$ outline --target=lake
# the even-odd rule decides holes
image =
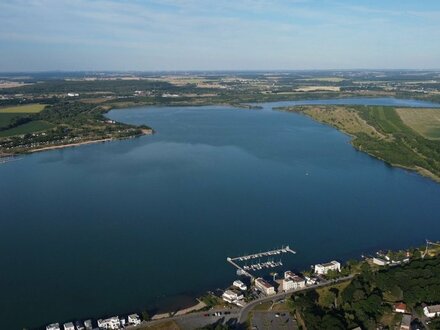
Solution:
[[[77,319],[95,318],[141,310],[147,307],[178,307],[188,304],[188,299],[207,290],[224,287],[236,278],[235,271],[226,261],[227,257],[269,249],[288,244],[298,253],[284,260],[287,268],[308,269],[311,264],[333,260],[345,260],[381,249],[401,248],[423,244],[425,238],[440,240],[440,185],[414,173],[391,167],[353,148],[349,143],[350,137],[301,115],[270,110],[275,106],[318,103],[335,104],[374,104],[408,106],[434,106],[427,102],[391,99],[361,99],[266,103],[261,110],[246,110],[220,106],[188,107],[146,107],[112,111],[107,115],[112,119],[133,124],[147,124],[156,130],[156,135],[34,154],[0,166],[0,293],[0,328],[18,329]]]

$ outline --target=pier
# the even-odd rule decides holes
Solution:
[[[296,251],[292,250],[288,245],[279,249],[278,249],[247,255],[236,257],[228,257],[227,261],[234,266],[237,270],[237,274],[247,276],[254,280],[254,276],[248,271],[250,270],[254,271],[261,270],[265,268],[273,268],[278,267],[283,265],[281,258],[279,261],[269,260],[264,262],[252,263],[250,265],[240,266],[236,261],[246,261],[264,257],[274,257],[282,255],[284,253],[289,253],[296,254]]]

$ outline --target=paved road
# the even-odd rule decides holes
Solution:
[[[143,321],[140,325],[127,328],[131,330],[142,329],[148,326],[152,326],[163,322],[170,321],[175,321],[184,328],[189,328],[185,325],[193,324],[197,324],[197,327],[203,327],[204,325],[199,324],[204,324],[206,325],[215,323],[222,319],[226,321],[230,319],[238,319],[240,309],[236,308],[227,308],[223,309],[215,309],[207,311],[197,312],[192,313],[183,315],[175,316],[147,322]],[[211,315],[217,312],[219,312],[223,315],[217,316]],[[226,315],[225,316],[225,312],[231,313]],[[209,317],[204,315],[209,314]]]
[[[249,312],[257,305],[264,302],[283,299],[292,294],[295,293],[308,290],[317,288],[331,285],[350,280],[355,276],[350,274],[349,276],[343,277],[333,281],[329,281],[323,282],[319,284],[309,286],[301,289],[278,293],[274,295],[269,296],[257,299],[249,303],[241,309],[238,319],[238,323],[245,323],[248,318]]]

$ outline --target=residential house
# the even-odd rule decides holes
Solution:
[[[55,323],[51,324],[47,326],[46,325],[46,330],[60,330],[60,328],[59,323]]]
[[[133,325],[139,325],[141,322],[140,316],[139,315],[134,313],[135,314],[128,315],[128,324]]]
[[[432,306],[427,306],[423,308],[424,313],[426,317],[432,318],[438,316],[440,316],[440,305],[430,305]]]
[[[98,322],[98,327],[104,329],[108,329],[115,330],[120,328],[120,322],[119,317],[115,316],[107,319],[99,319]]]

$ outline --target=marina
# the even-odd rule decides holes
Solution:
[[[292,250],[288,245],[280,247],[280,249],[276,249],[263,252],[236,257],[228,257],[227,261],[234,266],[237,270],[237,275],[244,275],[254,279],[253,275],[248,272],[250,271],[256,271],[273,268],[279,267],[284,265],[280,257],[279,261],[274,261],[274,257],[277,256],[277,257],[287,253],[296,254],[296,251]],[[258,257],[258,262],[252,262],[248,266],[247,262],[250,260],[253,260],[257,259]],[[269,259],[267,261],[261,262],[260,259],[266,257]],[[245,265],[241,266],[237,262],[245,262]]]

